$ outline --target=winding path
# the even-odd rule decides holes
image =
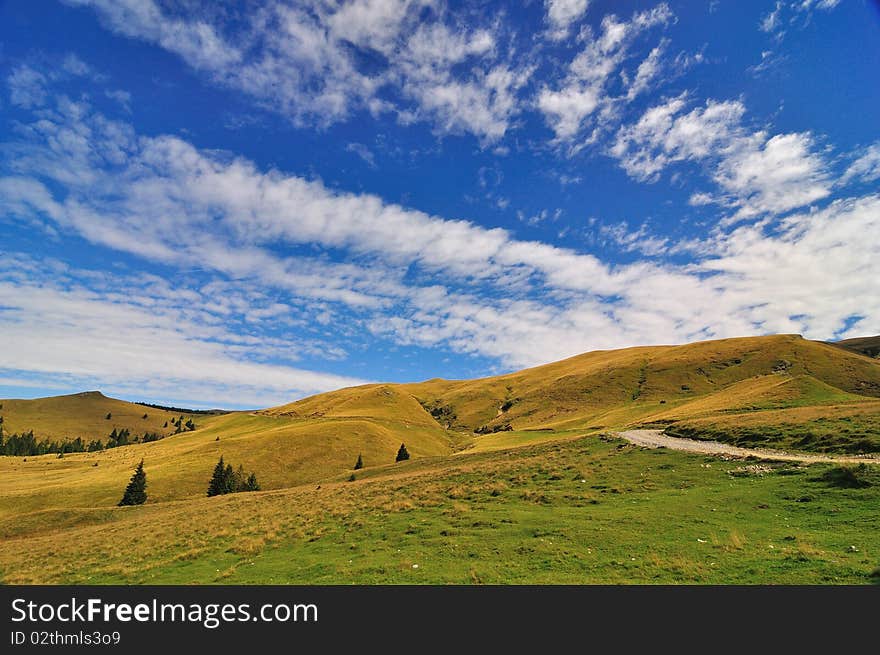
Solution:
[[[841,463],[852,464],[863,463],[880,464],[880,458],[868,456],[841,456],[804,454],[770,450],[742,448],[714,441],[703,441],[667,436],[660,430],[629,430],[615,433],[616,435],[636,445],[651,448],[665,447],[675,450],[707,454],[726,455],[745,458],[750,456],[769,460],[803,462],[808,463]]]

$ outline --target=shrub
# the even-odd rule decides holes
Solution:
[[[867,464],[862,463],[855,467],[849,466],[838,466],[830,469],[816,479],[827,483],[831,486],[843,488],[864,488],[872,486],[874,482],[872,479],[874,475]]]
[[[405,444],[401,444],[395,459],[396,462],[404,461],[410,459],[410,455],[407,450]]]

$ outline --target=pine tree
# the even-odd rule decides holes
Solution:
[[[396,457],[396,462],[398,462],[410,459],[410,455],[407,450],[405,444],[401,444]]]
[[[146,489],[146,476],[143,464],[143,460],[140,461],[134,472],[121,500],[117,505],[122,506],[137,505],[144,504],[147,498]]]
[[[248,477],[245,483],[243,491],[259,491],[260,487],[258,483],[256,478],[255,473],[251,473]]]
[[[109,411],[105,417],[106,420],[110,420],[112,417],[112,415]]]
[[[185,424],[185,426],[188,430],[193,431],[197,428],[196,427],[192,419],[193,418],[189,418]]]
[[[222,455],[213,472],[209,485],[207,493],[209,497],[227,493],[226,488],[225,473],[226,469]]]
[[[236,477],[235,472],[231,464],[227,464],[223,476],[223,493],[232,493],[237,490],[235,480]]]
[[[232,478],[231,483],[231,491],[233,492],[244,491],[246,487],[247,479],[245,472],[242,465],[239,465]]]
[[[363,469],[364,465],[361,454],[359,454],[357,461],[354,467],[354,471],[355,470]]]

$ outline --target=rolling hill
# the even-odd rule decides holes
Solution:
[[[880,357],[880,335],[876,336],[853,338],[830,343],[836,346],[874,358]]]
[[[414,458],[449,456],[461,451],[493,450],[570,438],[628,426],[661,425],[676,434],[742,442],[744,425],[753,444],[780,445],[814,451],[851,453],[880,451],[880,362],[838,347],[789,335],[763,337],[719,340],[678,346],[657,346],[593,352],[515,373],[467,381],[432,380],[413,384],[375,384],[337,390],[265,410],[196,417],[197,431],[173,435],[162,425],[175,414],[105,397],[96,392],[27,401],[1,400],[5,433],[33,428],[37,435],[105,436],[112,425],[132,426],[132,432],[158,430],[168,437],[159,441],[64,457],[0,458],[0,516],[26,508],[111,505],[119,492],[119,481],[142,458],[151,465],[151,503],[201,496],[218,457],[257,472],[263,489],[276,489],[348,476],[359,454],[368,467],[393,463],[399,445],[404,442]]]
[[[66,440],[79,437],[84,440],[105,439],[112,430],[128,429],[134,437],[147,432],[165,436],[175,433],[171,421],[183,416],[184,423],[187,419],[201,420],[196,414],[172,411],[106,397],[99,390],[74,394],[26,400],[14,399],[0,400],[0,414],[3,418],[3,430],[8,434],[27,432],[32,429],[37,440]]]
[[[518,515],[552,530],[555,515],[578,523],[579,507],[593,505],[606,490],[643,489],[660,506],[691,512],[676,495],[700,476],[697,455],[675,454],[675,468],[661,468],[664,487],[648,482],[656,455],[626,458],[634,450],[604,435],[622,427],[661,426],[677,436],[832,453],[880,452],[880,360],[793,334],[592,352],[519,372],[473,380],[433,380],[408,384],[376,384],[340,389],[260,411],[195,416],[196,430],[170,435],[170,420],[180,414],[109,398],[95,392],[26,401],[0,400],[4,434],[31,429],[43,438],[103,437],[114,427],[162,432],[163,439],[92,452],[0,458],[0,575],[9,580],[87,580],[69,573],[85,561],[107,581],[124,580],[130,563],[106,542],[108,532],[130,531],[146,544],[163,538],[165,546],[144,558],[137,581],[178,579],[153,575],[155,565],[181,571],[185,581],[216,581],[214,562],[246,562],[266,547],[311,540],[338,530],[335,517],[383,536],[382,516],[418,535],[422,520],[438,526],[439,536],[459,533],[449,518],[467,510],[475,513],[464,525],[502,524]],[[219,457],[256,473],[263,491],[225,499],[204,497],[212,470]],[[145,508],[115,507],[134,466],[143,459],[148,477],[148,502]],[[395,555],[392,549],[354,579],[366,581],[397,581],[399,576],[380,567]],[[511,558],[515,555],[476,527],[471,549],[481,554],[486,546]],[[650,524],[671,554],[679,552],[674,535],[657,522]],[[721,475],[710,488],[735,503],[738,494]],[[770,482],[758,496],[778,487],[797,489],[807,480]],[[689,559],[687,576],[717,580]],[[393,462],[399,444],[404,443],[414,459],[405,463]],[[335,537],[343,561],[350,537],[347,529]],[[297,544],[294,557],[315,557],[317,551]],[[256,578],[231,576],[231,580],[272,580],[271,566]],[[657,563],[655,579],[675,579],[675,575]],[[622,504],[607,520],[619,521],[632,507]],[[450,554],[449,566],[456,576],[469,575]],[[512,544],[525,537],[512,527],[503,532]],[[536,571],[521,570],[518,580],[544,579]],[[228,526],[210,520],[214,508],[221,508]],[[342,580],[337,573],[315,574],[311,579]],[[576,580],[576,566],[566,574],[552,580]],[[352,475],[359,454],[367,467]],[[31,567],[26,552],[43,553]],[[103,557],[95,559],[83,549],[100,549]],[[598,476],[584,497],[581,485]],[[137,515],[150,522],[144,526],[131,522]],[[673,470],[692,471],[682,481]],[[598,579],[618,581],[613,571]],[[562,483],[558,496],[547,490]],[[69,552],[73,561],[53,556]]]

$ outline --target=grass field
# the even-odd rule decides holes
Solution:
[[[880,401],[864,403],[815,407],[800,407],[770,411],[741,413],[735,412],[722,417],[715,416],[706,418],[679,421],[665,430],[673,436],[721,441],[744,447],[766,447],[786,450],[825,453],[871,453],[880,452]]]
[[[510,450],[421,459],[365,471],[357,482],[340,481],[276,491],[153,504],[134,508],[74,509],[0,521],[0,565],[5,583],[523,583],[870,583],[880,562],[880,475],[875,468],[854,476],[860,486],[846,486],[828,465],[798,466],[729,461],[662,450],[646,450],[594,436]]]
[[[330,392],[266,410],[195,417],[197,430],[99,452],[0,458],[0,574],[3,582],[189,583],[505,582],[866,583],[880,575],[880,482],[877,465],[852,470],[823,465],[802,467],[636,448],[607,436],[619,429],[652,425],[682,436],[782,449],[829,453],[880,452],[880,362],[867,355],[789,335],[591,353],[518,373],[477,380],[368,385]],[[99,433],[113,420],[165,424],[162,411],[88,393],[31,401],[0,401],[6,433],[26,428],[55,439]],[[210,498],[204,494],[218,457],[255,473],[263,491]],[[135,466],[143,458],[148,476],[148,502],[138,508],[115,507]],[[393,463],[401,442],[413,456],[409,462]],[[367,465],[349,480],[359,454]]]

